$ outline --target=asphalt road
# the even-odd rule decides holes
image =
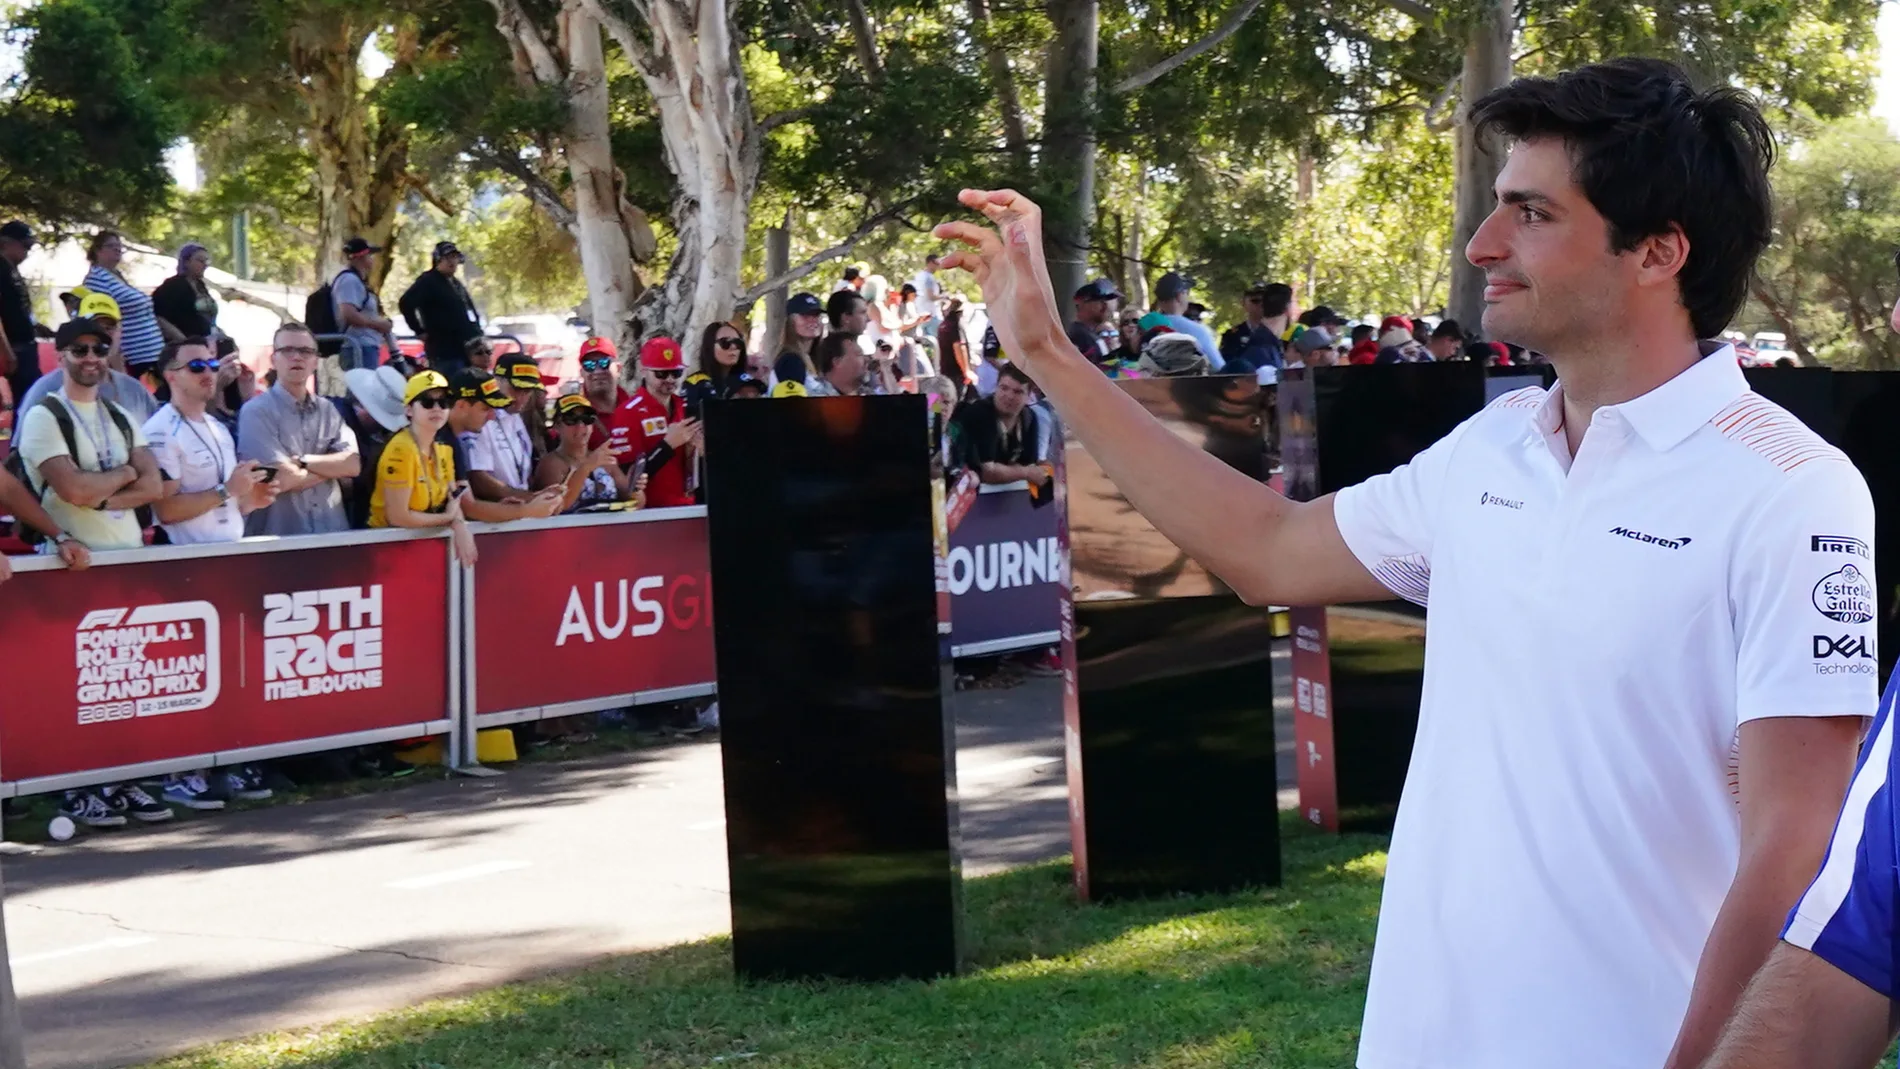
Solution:
[[[622,952],[659,947],[725,932],[729,926],[720,765],[716,742],[691,741],[622,755],[522,766],[494,779],[459,779],[366,796],[206,817],[174,826],[87,835],[68,844],[5,857],[7,931],[33,1069],[99,1069],[153,1060],[212,1042],[369,1014]],[[1013,689],[959,693],[957,712],[964,873],[973,877],[1069,852],[1058,681],[1034,679]],[[1290,713],[1279,708],[1281,784],[1291,782]]]

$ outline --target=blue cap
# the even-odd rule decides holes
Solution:
[[[789,298],[786,304],[786,315],[818,315],[824,313],[824,305],[815,295],[808,292],[796,294]]]

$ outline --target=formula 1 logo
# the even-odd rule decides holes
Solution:
[[[1846,623],[1865,623],[1873,620],[1875,601],[1873,587],[1867,576],[1855,565],[1849,564],[1824,577],[1816,585],[1812,594],[1812,601],[1816,609],[1827,618]]]
[[[368,587],[352,586],[263,595],[264,700],[271,701],[377,688],[383,686],[383,587],[379,583]]]
[[[125,608],[98,609],[88,612],[75,630],[75,661],[78,672],[76,693],[78,722],[83,725],[197,710],[214,705],[221,689],[220,622],[216,607],[202,600]]]

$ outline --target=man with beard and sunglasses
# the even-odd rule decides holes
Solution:
[[[589,443],[590,450],[609,441],[610,426],[616,413],[633,398],[619,383],[618,358],[617,348],[611,339],[596,336],[586,339],[580,347],[581,393],[595,410],[597,418]]]
[[[683,356],[677,340],[657,336],[644,343],[639,356],[642,387],[614,413],[609,431],[616,458],[623,468],[630,468],[640,459],[648,479],[647,502],[650,507],[669,507],[695,504],[690,484],[700,423],[686,417],[684,402],[678,395],[684,372]]]

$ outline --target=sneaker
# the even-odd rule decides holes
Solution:
[[[260,801],[272,798],[274,791],[266,785],[263,771],[255,766],[243,766],[239,768],[225,770],[222,774],[228,796],[235,799],[247,801]]]
[[[1058,650],[1048,649],[1040,656],[1024,664],[1023,669],[1027,675],[1037,677],[1051,677],[1063,675],[1063,666]]]
[[[59,814],[67,817],[80,825],[93,828],[112,828],[123,827],[127,822],[126,817],[115,811],[95,792],[88,790],[66,791],[58,808]]]
[[[99,793],[102,799],[111,810],[123,817],[131,817],[147,823],[157,823],[173,819],[175,814],[169,807],[159,802],[136,784],[126,784],[116,787],[102,788]]]
[[[198,773],[190,773],[171,777],[163,788],[162,796],[167,802],[183,806],[189,809],[201,811],[222,810],[227,803],[214,797],[204,776]]]

